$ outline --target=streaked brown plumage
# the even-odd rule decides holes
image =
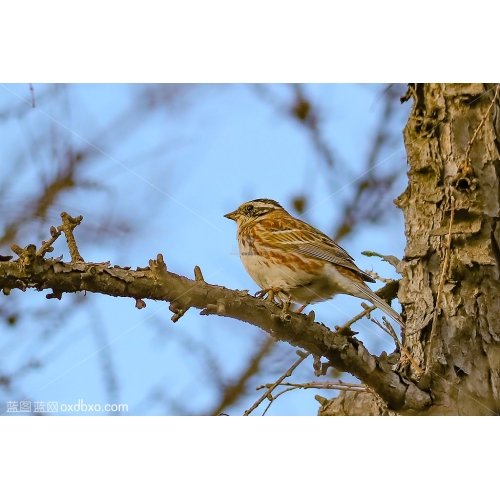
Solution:
[[[404,328],[404,325],[399,315],[364,283],[376,281],[356,266],[352,257],[329,237],[312,226],[292,216],[275,201],[267,199],[257,199],[241,205],[237,210],[224,216],[238,223],[237,235],[241,260],[246,270],[263,291],[273,291],[282,299],[291,301],[303,305],[299,312],[308,304],[327,300],[340,293],[352,295],[369,301],[390,316]]]

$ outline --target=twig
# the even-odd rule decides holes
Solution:
[[[315,376],[318,377],[322,376],[323,374],[322,372],[323,364],[321,361],[321,356],[319,355],[313,354],[313,367]]]
[[[196,265],[194,268],[194,272],[195,280],[198,281],[204,281],[204,278],[201,270],[199,266]]]
[[[318,389],[340,390],[353,391],[367,391],[372,392],[364,384],[356,383],[347,383],[340,381],[317,382],[299,383],[294,383],[284,382],[279,384],[279,386],[290,387],[296,389],[311,389],[309,388]],[[257,391],[258,390],[266,388],[270,388],[272,384],[266,384],[261,386],[257,387]],[[274,398],[276,399],[278,396],[277,394]]]
[[[350,320],[340,327],[338,326],[335,327],[335,333],[342,334],[346,334],[351,332],[350,326],[376,309],[376,306],[367,306],[362,303],[362,306],[366,309],[360,313],[352,318]]]
[[[409,83],[405,95],[400,97],[400,103],[402,104],[406,102],[411,98],[413,97],[414,101],[415,99],[415,103],[417,102],[418,98],[415,88],[415,84],[413,84]]]
[[[58,238],[61,234],[61,230],[57,230],[53,225],[50,229],[51,237],[48,241],[42,241],[42,245],[38,251],[37,252],[37,256],[39,256],[44,257],[47,252],[49,252],[53,251],[52,245]]]
[[[70,215],[65,212],[61,212],[61,216],[63,224],[57,227],[59,231],[63,231],[66,237],[71,257],[71,263],[84,262],[84,260],[79,253],[73,233],[74,228],[79,225],[83,218],[81,215],[75,218],[71,217]]]
[[[366,270],[364,272],[375,279],[381,281],[385,283],[392,283],[394,280],[390,278],[386,278],[382,277],[377,273],[372,271]]]
[[[275,396],[270,396],[270,401],[266,407],[262,415],[263,416],[265,416],[272,403],[281,395],[287,392],[294,390],[296,388],[287,388],[279,393]]]
[[[138,309],[142,309],[146,307],[147,306],[145,302],[145,301],[140,298],[135,298],[136,302],[135,307]]]
[[[372,392],[368,388],[361,384],[351,384],[340,382],[330,382],[318,383],[314,382],[301,384],[283,383],[278,385],[283,386],[287,386],[287,388],[273,396],[272,395],[269,403],[264,411],[262,416],[265,416],[272,403],[279,397],[287,392],[297,389],[308,389],[312,388],[317,389],[324,389],[341,390],[357,392]],[[272,385],[268,384],[264,386],[259,387],[262,388]]]
[[[383,255],[373,251],[362,251],[361,254],[370,257],[374,257],[374,256],[378,257],[392,265],[392,266],[396,268],[399,263],[399,259],[392,255]]]
[[[423,371],[413,358],[409,352],[402,344],[399,340],[392,326],[384,316],[383,319],[385,327],[377,320],[375,319],[370,320],[373,322],[392,337],[403,354],[406,356],[418,375],[422,375]]]
[[[244,416],[247,416],[261,404],[264,399],[269,398],[273,401],[271,394],[276,387],[281,384],[284,379],[290,377],[295,369],[311,354],[309,353],[305,353],[301,351],[297,351],[299,358],[275,383],[271,384],[270,388],[252,405],[252,407],[244,412]]]

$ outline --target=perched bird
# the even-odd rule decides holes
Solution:
[[[314,227],[292,216],[278,202],[268,199],[257,199],[243,204],[234,211],[223,216],[237,222],[237,235],[240,257],[246,270],[261,289],[260,296],[267,294],[280,300],[290,301],[303,305],[295,312],[300,312],[309,304],[327,300],[338,294],[346,294],[367,300],[387,314],[404,328],[404,324],[398,313],[368,287],[364,282],[375,282],[375,280],[356,266],[352,257],[329,237]]]

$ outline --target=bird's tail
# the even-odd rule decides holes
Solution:
[[[377,295],[363,283],[364,284],[359,284],[355,283],[356,289],[357,287],[360,293],[359,297],[364,298],[391,317],[394,320],[403,328],[405,328],[405,324],[403,323],[402,319],[399,314],[390,307],[390,305]]]

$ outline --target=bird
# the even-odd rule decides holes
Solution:
[[[403,328],[405,327],[400,315],[370,289],[365,282],[376,282],[372,277],[357,267],[352,257],[332,239],[311,225],[291,215],[277,202],[271,199],[260,198],[244,203],[232,212],[223,216],[237,222],[237,236],[240,258],[247,272],[261,289],[255,296],[277,299],[280,303],[291,302],[301,305],[295,312],[300,314],[307,305],[329,300],[338,294],[351,295],[368,301],[388,315]]]

